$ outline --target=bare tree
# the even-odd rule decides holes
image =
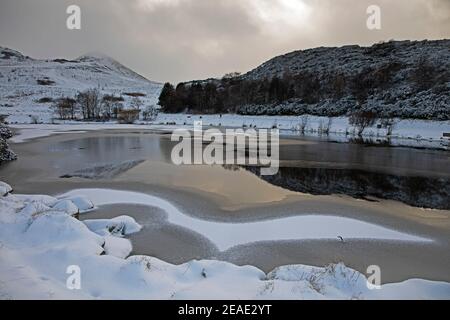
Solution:
[[[355,127],[356,127],[358,136],[362,137],[362,135],[366,128],[371,127],[374,125],[377,120],[377,117],[375,113],[371,111],[357,111],[353,113],[352,113],[349,119],[349,123]]]
[[[322,135],[324,132],[324,126],[322,118],[321,120],[320,118],[317,131],[319,135]]]
[[[101,114],[103,119],[105,120],[109,120],[112,118],[116,118],[117,120],[117,115],[119,111],[123,109],[123,106],[121,102],[125,101],[124,100],[123,96],[118,96],[107,94],[103,96],[101,106]]]
[[[81,109],[83,119],[100,119],[100,95],[98,89],[90,89],[83,92],[79,92],[76,98],[77,102]]]
[[[299,119],[301,119],[299,129],[301,134],[304,135],[306,130],[306,128],[308,124],[309,119],[308,115],[304,115]]]
[[[134,96],[131,102],[131,106],[133,109],[137,109],[140,110],[143,105],[143,103],[140,98],[136,96],[135,98]]]
[[[101,111],[102,119],[104,120],[110,120],[113,114],[113,110],[114,102],[113,102],[109,100],[102,99],[101,107]]]
[[[76,109],[76,100],[75,100],[71,98],[66,97],[58,99],[54,102],[53,108],[55,109],[55,113],[58,115],[59,119],[65,120],[70,119],[75,119]]]
[[[124,108],[123,104],[119,102],[115,102],[112,108],[112,117],[116,119],[118,119],[118,116],[119,114]]]
[[[324,128],[324,133],[328,136],[330,133],[333,122],[333,118],[329,117],[328,120],[328,121]]]

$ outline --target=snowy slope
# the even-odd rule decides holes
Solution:
[[[125,93],[137,93],[146,94],[141,99],[145,105],[156,105],[162,85],[158,83],[150,81],[122,65],[113,59],[101,54],[90,54],[82,56],[75,60],[56,59],[52,60],[38,60],[25,56],[19,52],[0,46],[0,114],[6,114],[10,123],[29,123],[32,116],[36,116],[40,122],[49,122],[52,117],[51,102],[38,102],[43,98],[58,98],[63,96],[74,97],[78,91],[94,88],[98,88],[102,94],[113,94],[117,96],[122,95],[125,100],[124,106],[133,98]]]
[[[374,68],[383,66],[387,61],[396,61],[404,63],[407,67],[402,73],[407,73],[409,68],[414,67],[420,58],[425,58],[434,65],[438,65],[444,70],[450,68],[450,40],[439,40],[435,41],[392,41],[385,43],[376,44],[370,47],[364,47],[356,45],[350,45],[339,47],[322,47],[311,49],[294,51],[271,59],[242,76],[247,79],[254,79],[271,78],[275,76],[281,77],[287,72],[294,74],[306,71],[319,73],[320,75],[330,73],[355,74],[368,67]]]
[[[323,47],[300,51],[296,51],[276,57],[266,62],[242,76],[243,79],[253,80],[277,77],[282,78],[285,74],[297,75],[301,73],[310,73],[316,76],[322,89],[327,87],[328,80],[336,75],[341,75],[347,84],[343,88],[342,98],[335,100],[328,97],[315,104],[306,104],[300,98],[273,105],[256,105],[243,108],[239,113],[252,115],[265,114],[299,114],[306,113],[323,116],[344,115],[355,109],[356,102],[351,87],[356,85],[353,79],[359,79],[359,86],[368,88],[372,86],[376,88],[368,93],[367,101],[362,106],[364,110],[370,110],[381,116],[390,117],[436,120],[450,120],[450,39],[433,41],[393,41],[376,44],[370,47],[353,46],[333,47]],[[418,72],[421,77],[433,79],[430,88],[417,90],[415,79]],[[427,70],[419,71],[418,67],[422,60],[426,62]],[[381,86],[374,85],[378,81],[383,82]],[[431,76],[431,72],[436,74]]]

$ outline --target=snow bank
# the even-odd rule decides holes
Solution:
[[[252,266],[239,266],[219,261],[192,261],[178,266],[147,256],[134,256],[126,258],[132,249],[129,241],[121,235],[139,231],[140,227],[132,218],[124,216],[109,220],[91,220],[84,223],[69,215],[73,207],[68,201],[42,196],[13,195],[0,196],[0,297],[15,299],[379,299],[383,298],[392,299],[402,298],[411,299],[450,299],[450,284],[414,279],[399,283],[383,285],[380,290],[369,290],[364,275],[341,264],[333,265],[323,268],[301,265],[283,266],[267,274]],[[80,270],[80,289],[71,290],[66,285],[74,266]],[[33,206],[36,210],[24,210],[28,206]]]
[[[78,213],[80,209],[71,201],[62,199],[57,202],[56,203],[52,208],[58,211],[61,211],[66,213],[70,215],[74,215]]]
[[[21,143],[30,139],[64,133],[83,132],[97,130],[130,129],[149,130],[165,132],[180,128],[186,128],[191,129],[195,121],[202,121],[205,127],[212,126],[226,128],[246,128],[250,127],[262,129],[271,129],[276,126],[283,135],[299,136],[302,117],[296,116],[248,116],[231,114],[217,115],[165,114],[161,112],[154,123],[147,123],[127,125],[121,125],[114,123],[79,123],[75,122],[56,125],[46,124],[11,125],[12,128],[19,129],[19,133],[10,139],[13,143]],[[424,147],[433,148],[448,148],[449,141],[443,137],[443,133],[450,133],[450,121],[414,120],[402,120],[398,119],[389,140],[390,144],[396,146]],[[329,135],[325,138],[340,142],[348,142],[352,139],[358,138],[354,127],[350,125],[348,117],[333,117],[331,123]],[[329,117],[308,116],[304,134],[306,136],[318,137],[320,131],[329,121]],[[365,129],[363,136],[366,140],[374,142],[380,141],[387,142],[387,129],[374,127]]]
[[[302,121],[306,121],[304,136],[321,136],[320,131],[331,119],[330,132],[326,138],[340,142],[347,142],[351,139],[357,138],[356,128],[350,124],[348,117],[328,117],[307,115],[303,116],[252,116],[231,114],[217,115],[168,114],[160,113],[156,121],[158,124],[170,124],[173,126],[193,126],[195,121],[202,121],[204,126],[212,126],[246,128],[271,129],[275,127],[279,129],[281,134],[286,135],[300,135],[300,129]],[[416,120],[408,120],[396,119],[390,140],[391,145],[419,147],[441,148],[447,146],[448,142],[443,137],[443,132],[450,132],[450,121]],[[383,140],[387,138],[387,129],[374,126],[365,130],[363,135],[365,139],[369,139],[375,141],[379,139]]]
[[[105,253],[108,255],[120,258],[125,258],[130,255],[130,254],[132,250],[132,245],[130,240],[121,238],[118,238],[114,236],[105,236],[104,239],[105,241],[104,245]]]
[[[91,200],[84,196],[78,196],[80,195],[66,198],[65,199],[70,201],[79,209],[80,213],[84,213],[89,211],[93,209],[95,207]]]

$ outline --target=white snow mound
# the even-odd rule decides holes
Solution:
[[[12,192],[12,187],[6,183],[1,181],[0,182],[0,196],[5,196],[9,193]]]

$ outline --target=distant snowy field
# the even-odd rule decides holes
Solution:
[[[413,279],[398,283],[386,284],[375,290],[369,289],[366,276],[341,264],[334,264],[324,268],[302,265],[295,265],[279,267],[267,274],[255,267],[249,266],[239,266],[219,261],[193,261],[177,266],[149,256],[129,256],[133,246],[124,236],[131,233],[139,232],[141,228],[131,217],[123,216],[112,219],[79,221],[72,215],[94,209],[94,204],[79,190],[58,197],[10,194],[11,187],[0,182],[0,299],[450,299],[450,283]],[[74,265],[80,268],[81,289],[69,290],[67,284],[69,278],[68,267]],[[91,190],[90,194],[102,204],[102,190]],[[137,202],[136,195],[120,194],[129,197],[128,201]],[[119,197],[118,201],[126,201]]]

